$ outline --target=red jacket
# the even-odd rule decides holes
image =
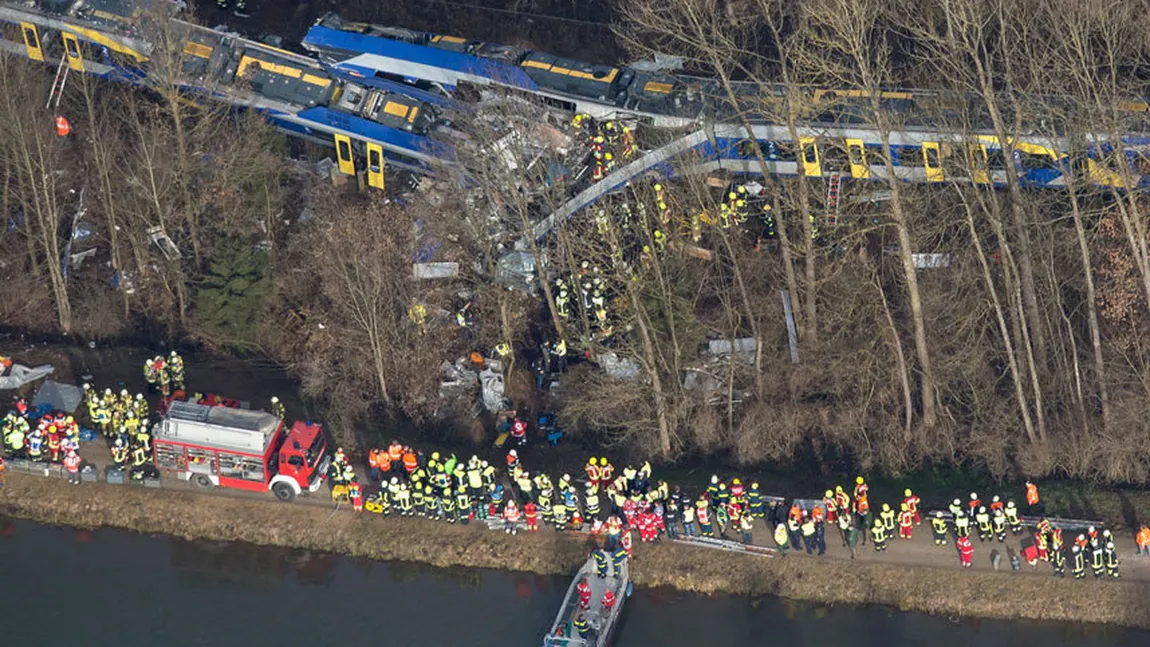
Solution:
[[[534,503],[529,501],[524,505],[523,509],[523,513],[525,517],[528,522],[532,522],[536,521],[537,517],[537,511],[536,507]]]

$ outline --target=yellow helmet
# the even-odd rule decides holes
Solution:
[[[825,493],[825,498],[829,498],[833,497],[833,493],[832,491],[828,489]]]
[[[735,485],[740,485],[741,483],[739,479],[737,478],[735,478],[732,484]]]
[[[904,497],[908,497],[912,496],[912,490],[908,488],[904,490]]]
[[[908,504],[903,503],[900,507],[901,511],[906,511],[909,509],[907,505]]]
[[[595,457],[591,457],[589,460],[589,464],[593,466],[597,464],[597,460]]]
[[[860,485],[864,483],[864,481],[863,477],[859,476],[857,477],[856,478],[856,484],[858,484]]]
[[[607,465],[608,463],[607,459],[605,457],[601,457],[600,460],[600,465]]]

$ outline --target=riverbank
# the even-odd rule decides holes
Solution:
[[[191,540],[239,541],[254,544],[319,550],[371,559],[419,562],[441,567],[458,566],[524,571],[539,574],[568,574],[584,560],[587,544],[577,536],[547,532],[511,537],[476,526],[456,526],[419,519],[387,519],[314,505],[289,505],[243,496],[214,496],[187,491],[157,490],[99,484],[70,487],[65,482],[10,473],[7,487],[0,489],[0,513],[37,522],[87,527],[107,526],[144,533],[168,534]],[[1144,581],[1076,581],[1033,576],[962,571],[954,568],[799,557],[770,559],[670,544],[636,545],[631,573],[636,586],[663,586],[704,594],[771,595],[826,604],[874,604],[940,615],[1101,623],[1150,629],[1150,584]]]

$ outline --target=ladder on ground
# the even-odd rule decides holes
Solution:
[[[64,90],[70,69],[68,62],[68,54],[65,52],[60,61],[45,109],[47,109],[55,111],[58,107]]]
[[[837,225],[837,218],[839,214],[840,194],[842,174],[835,172],[830,175],[827,188],[827,194],[826,203],[828,224],[833,225]]]

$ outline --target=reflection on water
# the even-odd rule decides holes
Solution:
[[[0,518],[0,605],[6,620],[3,646],[53,647],[76,644],[76,634],[44,629],[59,626],[61,609],[67,609],[70,626],[82,627],[86,645],[113,645],[134,634],[146,644],[226,647],[231,645],[381,643],[380,627],[407,628],[399,644],[412,647],[431,646],[505,647],[538,645],[567,589],[566,579],[463,568],[437,569],[415,564],[374,562],[313,552],[214,542],[193,542],[106,530],[92,531],[48,527]],[[878,608],[825,607],[771,598],[756,599],[689,595],[666,589],[638,589],[628,604],[615,647],[701,647],[713,645],[783,645],[787,647],[823,647],[844,642],[863,647],[989,647],[1034,644],[1081,647],[1129,647],[1150,645],[1150,633],[1112,628],[1066,624],[965,620],[957,621]],[[149,619],[145,624],[135,623],[126,635],[124,623],[132,617]]]

